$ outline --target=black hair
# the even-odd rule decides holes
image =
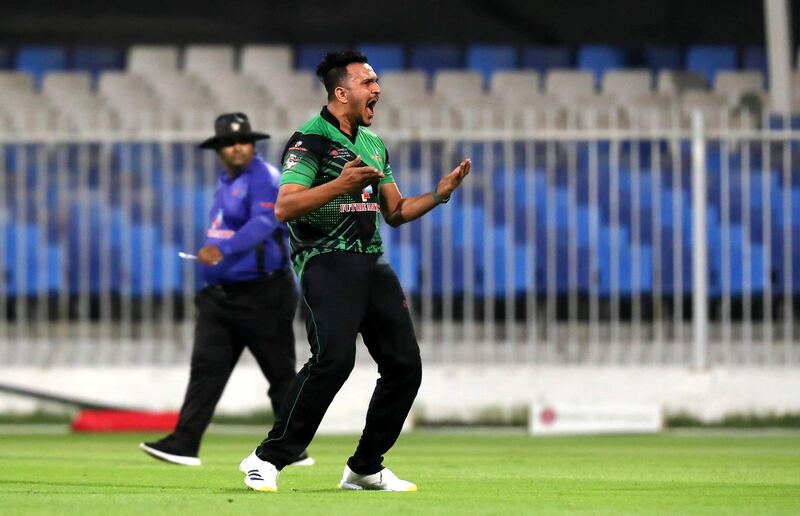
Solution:
[[[349,51],[340,51],[330,52],[326,54],[317,67],[316,74],[323,83],[328,95],[329,100],[333,99],[335,88],[340,85],[341,81],[346,75],[346,66],[352,63],[368,63],[367,57],[362,52],[347,50]]]

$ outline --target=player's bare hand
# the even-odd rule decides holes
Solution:
[[[341,183],[344,189],[349,192],[354,191],[360,191],[368,185],[378,182],[384,175],[382,172],[374,168],[363,164],[359,155],[355,159],[346,163],[338,179]]]
[[[197,258],[199,262],[205,265],[209,266],[213,266],[222,261],[224,257],[222,253],[219,248],[215,245],[211,244],[203,247],[197,252]]]
[[[446,199],[450,197],[455,190],[469,173],[471,169],[471,159],[468,158],[464,160],[449,173],[440,180],[437,186],[436,192],[441,198]]]

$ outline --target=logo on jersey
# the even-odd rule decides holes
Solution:
[[[332,148],[329,152],[330,155],[335,158],[339,157],[349,159],[353,156],[347,148],[343,147],[344,148]]]
[[[380,207],[378,203],[363,202],[361,203],[348,203],[340,204],[340,213],[363,212],[380,212]]]
[[[217,214],[212,221],[211,225],[211,229],[217,229],[222,226],[223,218],[223,211],[224,210],[220,209]]]
[[[235,231],[228,229],[220,229],[222,225],[223,221],[223,211],[224,210],[220,209],[217,214],[212,221],[211,226],[207,232],[207,236],[211,238],[226,239],[230,239],[235,233]]]
[[[382,159],[378,150],[376,150],[374,155],[370,156],[373,159],[380,162]]]
[[[284,162],[284,167],[289,169],[293,168],[296,164],[300,162],[301,160],[300,156],[293,154],[289,154],[286,159],[285,164]]]
[[[367,185],[362,191],[361,196],[362,202],[367,202],[370,198],[370,197],[373,192],[373,190],[372,185]]]
[[[287,150],[292,150],[307,151],[307,149],[303,147],[302,146],[303,142],[302,140],[298,140]]]

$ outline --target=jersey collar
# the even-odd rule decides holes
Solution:
[[[359,128],[357,125],[352,136],[345,133],[341,130],[339,122],[337,118],[328,110],[327,106],[323,106],[320,116],[333,126],[352,143],[355,144],[356,139],[358,135]]]

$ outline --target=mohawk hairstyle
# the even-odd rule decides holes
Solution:
[[[346,66],[352,63],[368,63],[367,57],[361,52],[347,50],[349,51],[340,51],[330,52],[326,54],[317,67],[316,74],[323,83],[328,95],[328,100],[333,99],[335,89],[346,75]]]

